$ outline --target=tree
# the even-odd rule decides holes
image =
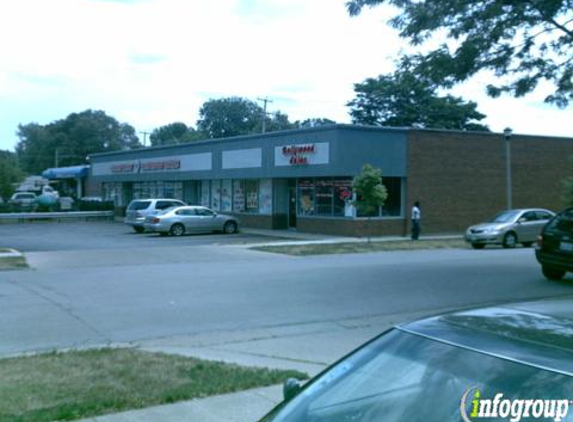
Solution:
[[[271,117],[266,117],[266,132],[272,132],[277,131],[294,129],[296,128],[296,124],[289,121],[288,115],[285,114],[279,111],[278,111],[271,114]],[[260,131],[258,125],[256,129],[258,132],[262,132],[262,126]]]
[[[430,82],[415,75],[408,67],[407,63],[402,62],[401,68],[391,75],[382,75],[377,78],[368,78],[362,83],[355,84],[356,98],[347,104],[351,109],[350,113],[353,123],[358,124],[385,126],[405,126],[412,127],[469,130],[477,130],[488,131],[487,126],[476,123],[486,117],[477,110],[477,104],[471,101],[466,103],[463,99],[449,95],[438,96]]]
[[[400,35],[413,45],[424,48],[424,43],[435,35],[445,34],[447,41],[429,52],[416,55],[416,74],[427,76],[441,86],[448,87],[468,79],[483,70],[493,71],[498,82],[487,86],[487,93],[494,97],[506,92],[518,97],[533,91],[542,80],[553,82],[555,90],[544,100],[564,108],[573,98],[573,62],[572,58],[573,40],[573,0],[481,0],[471,1],[449,0],[349,0],[346,5],[351,16],[357,15],[366,6],[370,7],[388,3],[402,10],[389,24],[400,31]]]
[[[19,166],[16,154],[9,151],[0,150],[0,198],[10,198],[14,190],[13,184],[22,180],[23,174]]]
[[[301,129],[306,128],[310,128],[328,125],[332,125],[337,123],[336,122],[327,118],[310,118],[302,121],[296,121],[295,123],[296,127],[300,128]]]
[[[373,214],[375,214],[379,207],[383,206],[388,196],[387,190],[382,181],[382,173],[380,169],[375,168],[369,164],[365,164],[362,169],[362,172],[353,179],[353,189],[356,195],[356,200],[352,202],[357,208],[359,212],[367,216],[369,223]],[[368,242],[370,242],[370,235],[368,235]]]
[[[41,125],[34,123],[18,126],[19,143],[15,147],[23,170],[31,174],[37,174],[50,167],[74,165],[84,163],[86,156],[93,153],[137,148],[141,147],[134,128],[128,124],[119,122],[102,111],[87,110],[80,113],[72,113],[64,119],[53,122],[47,125]]]
[[[262,108],[252,101],[238,97],[228,97],[230,98],[212,99],[204,103],[199,112],[200,118],[197,122],[197,126],[198,130],[203,132],[210,138],[217,138],[228,137],[251,134],[255,132],[257,127],[260,127],[264,112]]]
[[[150,136],[150,141],[152,146],[168,145],[173,144],[177,144],[189,142],[203,138],[206,138],[206,135],[200,132],[195,131],[195,129],[188,127],[182,122],[175,122],[170,124],[154,129]]]

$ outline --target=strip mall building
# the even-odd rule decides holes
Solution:
[[[295,228],[302,231],[342,235],[402,235],[408,233],[410,208],[415,200],[422,203],[422,229],[425,234],[457,232],[506,208],[506,141],[504,134],[492,133],[334,125],[307,129],[195,142],[184,144],[91,155],[88,194],[99,194],[114,201],[120,213],[132,199],[160,197],[179,198],[190,204],[202,204],[220,212],[238,215],[244,226],[271,229]],[[572,175],[573,138],[565,138],[513,135],[510,139],[513,208],[541,207],[557,210],[563,207],[563,180]],[[381,169],[389,195],[385,204],[371,220],[359,215],[350,203],[353,177],[359,174],[364,163]]]

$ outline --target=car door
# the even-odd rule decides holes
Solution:
[[[184,225],[186,232],[197,232],[199,224],[198,225],[199,217],[194,209],[186,208],[175,211],[175,215],[177,216],[177,221]]]
[[[200,217],[201,224],[200,225],[202,231],[209,232],[219,230],[218,223],[215,212],[205,207],[200,207],[195,210]]]
[[[519,242],[532,242],[536,240],[538,233],[540,229],[540,224],[538,220],[536,211],[528,211],[524,213],[519,217],[518,224],[516,228]]]

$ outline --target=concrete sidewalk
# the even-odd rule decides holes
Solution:
[[[384,315],[374,316],[365,318],[291,325],[239,331],[225,331],[142,341],[126,345],[142,350],[189,356],[250,366],[283,369],[296,369],[313,376],[363,343],[399,322],[418,318],[432,312],[423,311],[389,317]],[[196,399],[184,402],[86,419],[80,422],[256,422],[282,400],[282,386],[279,385],[201,399]]]

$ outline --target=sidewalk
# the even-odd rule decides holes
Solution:
[[[301,324],[237,331],[226,331],[139,341],[128,346],[148,351],[177,354],[238,364],[248,366],[257,366],[281,369],[296,369],[313,376],[357,347],[397,323],[421,317],[428,312],[417,312],[389,317],[384,315],[338,321]],[[256,422],[282,400],[282,386],[278,385],[218,396],[192,400],[184,402],[86,419],[79,422]]]

